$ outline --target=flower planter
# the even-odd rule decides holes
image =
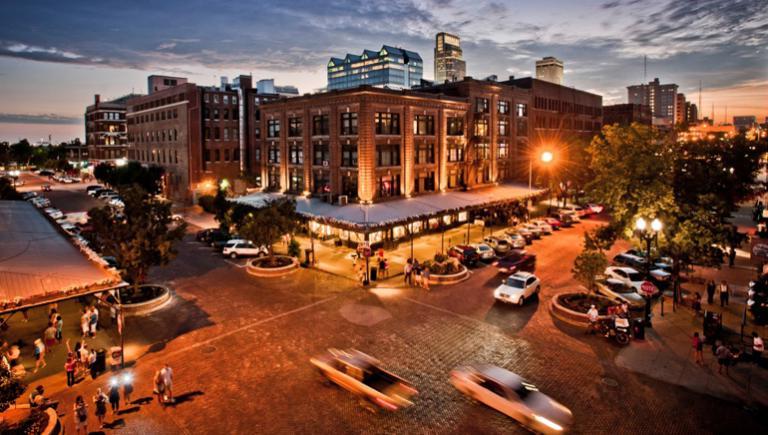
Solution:
[[[246,271],[251,275],[260,277],[271,278],[284,276],[292,273],[299,269],[299,261],[293,257],[283,256],[274,256],[280,259],[286,259],[291,263],[283,266],[273,267],[265,267],[263,264],[269,260],[265,258],[252,259],[247,262]]]
[[[607,306],[616,305],[611,299],[598,295],[580,292],[576,293],[572,292],[561,293],[552,298],[549,308],[550,312],[555,318],[572,325],[582,327],[586,327],[589,323],[589,318],[586,311],[577,310],[566,302],[566,298],[584,296],[582,297],[593,299],[598,303],[598,311],[605,312],[599,305]],[[598,319],[604,320],[609,317],[606,315],[600,315]]]
[[[124,315],[131,316],[146,315],[162,308],[172,299],[172,293],[169,288],[161,285],[153,284],[147,284],[145,285],[140,285],[139,288],[153,288],[158,289],[155,296],[149,299],[135,302],[125,301],[122,305]],[[112,296],[108,296],[108,301],[113,304],[115,301]],[[106,309],[108,314],[109,305],[101,303],[102,307]]]
[[[461,271],[456,273],[444,275],[440,274],[430,273],[429,281],[430,285],[448,285],[458,283],[463,281],[469,278],[468,270],[465,266],[461,265]]]

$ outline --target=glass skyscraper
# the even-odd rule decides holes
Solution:
[[[331,58],[327,66],[328,90],[333,90],[354,88],[363,85],[368,85],[393,89],[409,89],[420,84],[423,72],[423,62],[421,56],[415,52],[385,45],[378,51],[364,50],[362,55],[347,54],[345,58]]]

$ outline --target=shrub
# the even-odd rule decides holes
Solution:
[[[434,257],[434,261],[438,263],[442,263],[446,261],[449,257],[447,255],[440,253],[436,253]]]
[[[300,245],[299,243],[296,239],[292,237],[289,243],[288,248],[288,255],[297,258],[300,256],[301,252]]]
[[[209,213],[215,213],[215,206],[214,208],[215,197],[211,195],[204,195],[198,198],[198,203],[203,210]]]

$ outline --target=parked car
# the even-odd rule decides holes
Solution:
[[[223,247],[231,240],[240,238],[235,235],[231,235],[225,232],[220,232],[222,233],[217,233],[213,234],[210,238],[209,244],[214,250],[218,251],[222,251]]]
[[[546,217],[542,220],[551,226],[554,231],[559,230],[562,226],[560,221],[558,219],[551,217]]]
[[[501,258],[494,263],[500,273],[509,274],[513,274],[520,271],[525,271],[532,272],[535,270],[536,260],[535,254],[530,254],[525,251],[520,250],[516,250],[511,252],[503,258]]]
[[[605,207],[603,205],[594,203],[588,203],[583,206],[583,207],[591,212],[591,214],[600,214],[604,211]]]
[[[641,295],[645,294],[640,288],[645,284],[648,286],[653,286],[652,296],[658,294],[659,290],[653,283],[647,280],[635,269],[628,267],[609,266],[606,269],[604,274],[609,278],[613,278],[620,281],[626,285],[630,286],[635,289],[635,291]]]
[[[508,241],[506,239],[494,236],[488,236],[484,238],[484,242],[494,250],[497,254],[502,255],[508,253],[512,248]]]
[[[80,230],[77,226],[71,223],[65,221],[61,223],[61,227],[64,231],[70,235],[74,235],[79,234]]]
[[[198,231],[196,234],[196,240],[199,242],[210,243],[210,239],[214,233],[224,233],[218,228],[208,228]]]
[[[258,257],[268,255],[269,252],[266,246],[258,246],[249,240],[239,239],[234,239],[226,242],[223,247],[222,254],[232,258],[252,256]]]
[[[638,250],[630,250],[617,255],[613,259],[613,263],[626,266],[639,270],[646,270],[647,265],[647,261],[644,256],[640,256]],[[671,275],[671,265],[658,260],[651,265],[650,274],[654,282],[659,285],[666,285],[670,279]]]
[[[510,235],[517,234],[521,236],[526,240],[526,244],[531,244],[534,238],[534,233],[529,230],[522,227],[518,226],[512,229],[507,230],[506,234]]]
[[[100,189],[103,189],[103,186],[99,185],[90,185],[86,187],[86,193],[92,196],[94,195],[94,193]]]
[[[581,218],[577,212],[573,211],[565,210],[561,210],[561,216],[568,216],[571,220],[573,224],[579,223],[581,222]]]
[[[573,226],[575,222],[573,217],[570,215],[565,213],[555,212],[550,215],[551,218],[557,219],[560,224],[560,228],[565,228]]]
[[[624,266],[626,266],[642,270],[646,267],[646,259],[637,255],[633,253],[626,252],[616,255],[613,259],[613,263]]]
[[[52,190],[52,186],[49,184],[44,184],[41,186],[41,190],[44,192],[51,192]]]
[[[543,234],[547,235],[552,234],[553,228],[549,224],[542,220],[534,220],[529,223],[536,226],[537,226]]]
[[[540,239],[542,234],[542,230],[537,226],[531,223],[523,223],[518,226],[518,229],[524,229],[530,232],[532,235],[534,239]]]
[[[537,387],[516,374],[499,367],[490,365],[476,365],[454,369],[451,373],[451,382],[458,391],[514,419],[534,432],[548,434],[560,434],[568,430],[573,421],[572,412],[566,407],[539,391]]]
[[[329,349],[328,352],[310,359],[310,361],[327,379],[354,394],[378,407],[392,411],[413,405],[410,398],[419,393],[411,383],[381,368],[380,362],[374,358],[357,350],[344,351],[336,349]]]
[[[29,191],[31,192],[25,192],[21,193],[21,198],[28,201],[38,196],[39,195],[35,192]]]
[[[64,217],[64,213],[60,210],[56,208],[50,207],[43,209],[44,212],[54,220],[59,219]]]
[[[38,171],[37,170],[38,175],[45,176],[53,176],[54,174],[54,172],[50,170],[46,169],[42,169]]]
[[[102,187],[103,188],[98,188],[88,193],[92,196],[92,197],[97,198],[103,193],[108,192],[113,192],[111,189]]]
[[[539,294],[541,287],[540,280],[532,273],[520,271],[513,274],[502,281],[501,285],[494,290],[494,298],[498,301],[506,303],[515,304],[521,306],[530,298]]]
[[[29,201],[37,208],[42,208],[49,207],[51,204],[50,200],[44,197],[36,197]]]
[[[579,218],[588,216],[591,212],[591,209],[587,209],[578,205],[570,204],[563,207],[561,207],[560,210],[567,213],[575,213]]]
[[[514,249],[524,249],[528,242],[525,237],[518,233],[506,233],[498,237],[503,237],[510,245]]]
[[[476,250],[479,256],[480,260],[493,260],[496,256],[496,252],[492,247],[485,243],[479,243],[469,245]]]
[[[451,247],[448,251],[448,255],[452,257],[456,258],[463,264],[467,266],[472,266],[476,264],[479,260],[479,256],[476,250],[470,246],[466,245],[459,245]]]
[[[109,205],[115,207],[119,208],[123,208],[125,205],[121,198],[119,197],[112,197],[108,202]]]
[[[117,195],[117,192],[114,191],[110,189],[106,189],[102,190],[98,190],[95,196],[98,199],[102,199],[108,196]]]
[[[640,308],[645,306],[645,301],[643,297],[635,291],[633,287],[626,285],[623,281],[613,278],[606,278],[596,280],[596,286],[599,293],[614,300],[626,302],[631,306]]]

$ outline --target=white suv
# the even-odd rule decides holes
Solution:
[[[541,282],[536,276],[528,272],[518,272],[501,281],[502,283],[494,292],[494,298],[500,302],[516,304],[522,306],[526,299],[539,294],[541,287]]]
[[[268,250],[266,246],[256,246],[253,242],[242,239],[234,239],[229,241],[224,245],[222,253],[224,256],[228,256],[234,259],[240,256],[255,256],[259,257],[264,255],[268,255]]]

